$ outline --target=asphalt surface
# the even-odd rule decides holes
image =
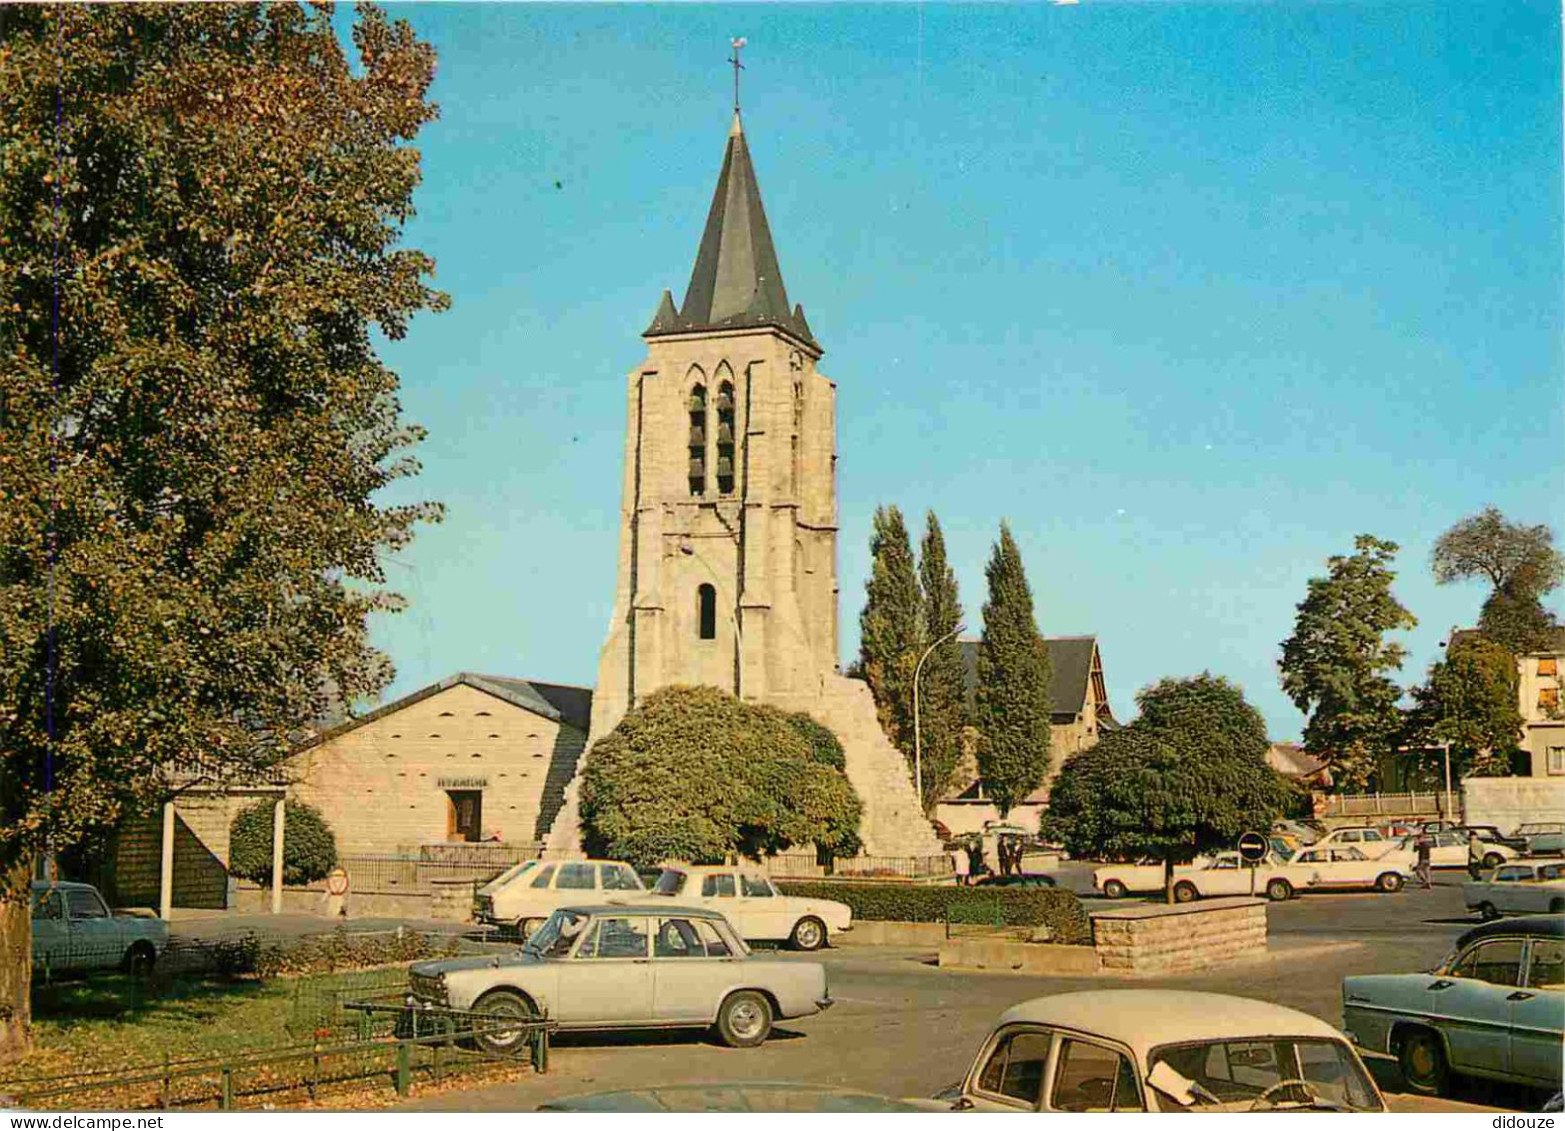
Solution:
[[[1128,986],[1195,989],[1259,998],[1303,1010],[1341,1026],[1340,979],[1348,974],[1427,970],[1448,954],[1457,936],[1477,921],[1462,909],[1459,874],[1439,876],[1434,891],[1316,895],[1270,906],[1273,947],[1268,958],[1199,974],[1157,979],[1059,978],[937,968],[926,949],[842,945],[813,956],[778,954],[781,961],[822,961],[837,1005],[824,1014],[781,1023],[771,1040],[756,1050],[730,1050],[697,1033],[571,1034],[558,1037],[548,1075],[425,1097],[405,1105],[411,1110],[526,1110],[560,1096],[671,1083],[752,1080],[805,1082],[854,1088],[894,1096],[928,1096],[961,1077],[1000,1012],[1017,1002],[1054,993]],[[1534,1111],[1542,1098],[1524,1090],[1475,1083],[1461,1086],[1454,1104],[1405,1095],[1393,1061],[1367,1057],[1394,1110],[1460,1110],[1462,1103]]]

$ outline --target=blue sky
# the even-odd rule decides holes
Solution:
[[[405,415],[428,428],[423,475],[396,495],[444,500],[449,516],[387,565],[411,610],[376,622],[374,638],[398,666],[391,698],[463,669],[590,686],[611,613],[627,374],[645,355],[639,336],[665,286],[682,296],[721,159],[730,111],[729,37],[745,35],[744,120],[790,298],[803,303],[838,388],[843,662],[856,653],[870,517],[879,502],[939,514],[975,633],[987,556],[1003,517],[1018,536],[1045,634],[1098,634],[1115,713],[1131,718],[1135,691],[1161,677],[1210,670],[1238,681],[1279,739],[1296,738],[1303,721],[1278,689],[1275,662],[1307,580],[1365,531],[1400,542],[1398,595],[1419,619],[1403,681],[1419,679],[1451,626],[1474,620],[1484,589],[1433,585],[1428,552],[1442,529],[1487,504],[1565,534],[1560,9],[1546,3],[1075,4],[1071,5],[396,6],[438,52],[441,117],[419,138],[426,172],[406,241],[431,253],[454,304],[384,350],[403,378]]]

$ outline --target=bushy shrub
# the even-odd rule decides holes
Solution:
[[[335,839],[324,817],[312,806],[288,801],[285,811],[284,846],[284,883],[294,885],[311,883],[323,879],[337,863]],[[274,803],[268,800],[246,806],[236,814],[231,824],[229,870],[234,876],[264,885],[272,881]]]
[[[809,744],[812,760],[840,771],[846,771],[845,754],[840,742],[834,732],[806,712],[792,712],[785,715],[788,722]]]
[[[778,883],[785,895],[835,900],[849,905],[855,918],[870,921],[943,922],[949,918],[970,921],[972,908],[980,903],[995,910],[1000,926],[1048,927],[1052,942],[1090,945],[1092,940],[1090,920],[1076,894],[1057,888],[980,888],[956,886],[919,886],[904,884],[868,884],[813,881]]]

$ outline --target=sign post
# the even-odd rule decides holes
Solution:
[[[1250,831],[1241,835],[1237,846],[1241,859],[1250,869],[1250,881],[1251,897],[1255,897],[1256,876],[1258,865],[1266,855],[1269,845],[1266,837],[1258,832]]]

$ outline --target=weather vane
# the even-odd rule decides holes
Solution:
[[[732,39],[731,43],[733,54],[729,61],[734,69],[734,108],[736,115],[739,111],[740,105],[739,89],[740,71],[744,68],[740,59],[740,51],[748,44],[745,37],[737,37]]]

